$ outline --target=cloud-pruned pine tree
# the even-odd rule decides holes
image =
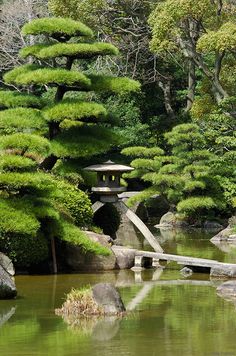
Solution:
[[[108,254],[107,250],[95,243],[90,242],[78,227],[88,225],[92,217],[91,205],[86,194],[65,181],[59,181],[57,177],[51,173],[56,164],[63,164],[75,160],[105,152],[118,141],[109,122],[109,112],[103,105],[94,101],[82,99],[84,93],[102,92],[125,93],[139,90],[139,84],[127,78],[116,78],[77,70],[98,56],[115,55],[119,52],[110,44],[93,42],[92,31],[85,25],[70,19],[54,18],[35,19],[22,28],[22,35],[36,36],[39,43],[22,49],[20,55],[25,58],[30,58],[29,63],[16,68],[4,75],[5,83],[17,87],[19,91],[0,91],[0,98],[0,187],[0,248],[8,252],[18,265],[27,265],[38,262],[47,256],[48,239],[60,238],[81,245],[85,252]],[[38,93],[44,94],[48,90],[54,93],[53,101],[42,99]],[[24,251],[20,256],[19,250]]]
[[[204,136],[196,124],[188,123],[175,126],[171,131],[165,134],[165,138],[170,149],[168,156],[161,149],[157,148],[133,147],[124,149],[122,153],[128,156],[137,157],[130,164],[136,169],[126,176],[129,178],[139,177],[146,182],[150,183],[150,187],[129,200],[131,204],[138,200],[143,200],[147,199],[155,194],[161,194],[167,199],[174,211],[178,212],[180,216],[191,220],[205,218],[215,210],[220,210],[225,209],[227,205],[223,196],[223,191],[214,172],[214,163],[216,159],[215,155],[205,148],[206,146]]]

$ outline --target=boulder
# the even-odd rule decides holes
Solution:
[[[10,299],[14,298],[17,294],[15,283],[13,279],[5,269],[0,265],[0,299]]]
[[[236,234],[232,234],[231,236],[230,234],[228,240],[232,241],[236,241]]]
[[[137,250],[129,248],[128,248],[121,246],[114,246],[116,245],[112,246],[112,250],[114,253],[116,257],[116,267],[120,269],[129,269],[134,266],[135,252]]]
[[[154,227],[160,228],[167,227],[188,227],[189,225],[186,221],[180,220],[177,217],[175,213],[168,211],[170,212],[165,213],[161,218],[159,224]]]
[[[111,240],[110,236],[105,235],[87,231],[86,234],[92,241],[97,242],[106,247],[110,249],[111,255],[107,256],[103,256],[97,255],[90,253],[84,254],[83,250],[78,246],[68,243],[66,245],[65,257],[67,265],[74,271],[80,271],[84,270],[89,271],[110,270],[115,269],[116,263],[116,257],[114,253],[111,249],[111,244],[112,238]]]
[[[203,228],[206,229],[212,229],[219,230],[223,229],[223,225],[220,224],[220,223],[213,221],[205,221],[203,225]]]
[[[214,236],[212,238],[210,241],[214,243],[214,242],[219,241],[226,241],[230,238],[228,237],[233,234],[233,230],[229,225],[228,227],[222,230]]]
[[[111,315],[114,314],[119,314],[125,312],[125,308],[120,295],[116,288],[111,284],[107,283],[99,283],[92,287],[93,298],[99,306],[103,308],[105,314]]]
[[[226,299],[231,301],[235,301],[236,303],[236,281],[229,281],[225,282],[217,287],[217,294],[222,297]]]
[[[168,212],[161,217],[159,225],[164,226],[174,226],[176,222],[176,218],[175,214],[171,212]]]
[[[16,275],[15,274],[15,270],[12,262],[10,258],[4,254],[0,252],[0,265],[4,268],[6,272],[12,276]]]
[[[212,267],[210,271],[210,276],[214,277],[225,278],[236,278],[236,269],[235,265],[225,264],[221,264],[219,263]]]
[[[142,248],[142,242],[139,237],[133,224],[126,215],[123,211],[119,201],[114,204],[116,208],[120,215],[120,224],[119,228],[116,232],[116,237],[114,243],[117,245],[127,246],[130,247],[140,249]],[[137,203],[131,210],[135,212],[141,220],[146,221],[147,215],[146,209],[142,203]],[[138,193],[136,192],[124,192],[126,193],[119,194],[119,198],[125,203],[129,197],[133,196],[134,195]]]

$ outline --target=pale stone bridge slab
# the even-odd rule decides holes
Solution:
[[[236,264],[224,263],[214,260],[199,258],[184,256],[168,254],[155,252],[145,251],[135,251],[135,264],[132,269],[135,271],[142,270],[149,259],[148,266],[158,267],[162,266],[158,263],[161,261],[165,261],[169,262],[170,261],[175,262],[180,265],[191,267],[196,267],[204,269],[209,269],[211,276],[227,277],[236,278]]]

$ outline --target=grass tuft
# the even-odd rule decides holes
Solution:
[[[104,315],[104,309],[98,305],[95,301],[93,297],[92,290],[90,286],[79,289],[72,289],[70,293],[67,296],[67,298],[63,305],[61,309],[56,309],[56,314],[65,317],[69,318],[71,324],[79,317],[88,315],[92,316],[93,315]]]

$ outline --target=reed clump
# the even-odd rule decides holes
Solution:
[[[66,300],[60,309],[56,309],[55,312],[56,314],[61,316],[65,319],[71,318],[71,322],[78,317],[83,316],[95,316],[104,315],[105,313],[103,308],[97,304],[93,297],[92,288],[89,286],[81,289],[72,289],[68,295]]]

